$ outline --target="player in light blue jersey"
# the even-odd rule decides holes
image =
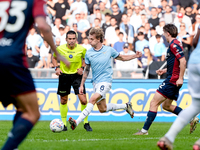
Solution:
[[[195,116],[200,113],[200,58],[200,37],[199,39],[200,33],[200,26],[199,26],[197,34],[194,39],[193,42],[194,47],[196,47],[194,51],[192,53],[189,59],[188,66],[188,89],[192,97],[192,104],[187,108],[181,111],[177,118],[173,124],[170,129],[165,135],[165,136],[160,139],[157,144],[160,149],[164,150],[166,149],[171,150],[173,149],[173,145],[175,138],[180,131],[190,122],[191,127],[194,127],[189,129],[193,131],[196,127],[196,126],[199,121],[200,120],[196,117]],[[193,150],[200,150],[200,139],[198,140],[197,140],[193,147]],[[197,118],[195,120],[191,121],[193,117]]]
[[[85,57],[85,61],[86,65],[83,76],[79,91],[80,94],[83,94],[84,87],[83,86],[88,76],[91,67],[92,71],[92,75],[94,94],[90,99],[88,104],[86,108],[84,109],[80,115],[77,120],[74,119],[70,117],[69,122],[71,125],[72,130],[74,130],[77,126],[84,118],[88,116],[93,109],[93,108],[96,103],[98,108],[101,113],[102,113],[110,111],[114,111],[119,109],[123,109],[127,111],[128,115],[129,113],[132,119],[134,115],[134,112],[132,108],[132,105],[129,101],[125,104],[111,104],[113,103],[106,104],[106,100],[105,99],[106,93],[108,93],[111,88],[112,80],[112,76],[113,72],[111,64],[111,57],[112,57],[118,60],[126,61],[143,56],[141,52],[136,52],[136,54],[132,55],[123,55],[119,54],[116,50],[110,47],[102,45],[104,35],[103,30],[99,28],[99,29],[92,28],[90,31],[89,36],[89,41],[92,47],[92,48],[87,51]]]

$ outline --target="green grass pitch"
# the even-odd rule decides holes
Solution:
[[[132,122],[90,122],[94,132],[86,132],[84,128],[82,122],[73,132],[70,128],[68,122],[68,131],[59,133],[54,133],[50,131],[49,126],[50,121],[39,121],[23,143],[19,146],[19,150],[156,150],[158,149],[156,145],[157,141],[167,132],[170,127],[172,123],[153,123],[149,131],[149,135],[137,136],[132,134],[138,131],[136,129],[141,129],[144,123]],[[176,139],[174,145],[174,150],[187,150],[192,149],[192,146],[196,140],[200,137],[200,126],[191,134],[189,134],[189,125],[187,125],[179,134]],[[0,121],[0,146],[2,146],[7,137],[7,134],[10,129],[12,125],[12,121]]]

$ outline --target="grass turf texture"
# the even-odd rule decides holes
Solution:
[[[93,128],[93,132],[87,132],[83,127],[83,123],[79,124],[79,125],[73,132],[70,128],[68,122],[68,131],[63,132],[59,133],[54,133],[50,131],[49,126],[50,121],[39,121],[23,143],[19,146],[19,150],[58,150],[62,149],[71,150],[85,150],[89,149],[94,150],[156,150],[158,149],[156,145],[157,141],[167,132],[170,127],[172,123],[153,123],[149,131],[149,135],[143,135],[141,136],[133,135],[133,133],[137,132],[137,129],[141,129],[144,123],[132,122],[90,122],[91,127]],[[192,146],[196,140],[200,137],[199,135],[200,131],[199,132],[200,127],[197,127],[193,134],[189,134],[189,125],[187,125],[181,132],[177,137],[174,144],[174,150],[187,150],[192,149]],[[12,121],[0,121],[0,146],[2,146],[7,137],[7,133],[8,133],[12,125]]]

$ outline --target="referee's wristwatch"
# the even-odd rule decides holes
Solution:
[[[84,69],[83,65],[81,68],[84,70]]]
[[[60,68],[60,66],[56,66],[55,69],[56,72],[57,68]]]

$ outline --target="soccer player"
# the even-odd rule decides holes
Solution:
[[[78,97],[81,103],[81,112],[85,109],[87,105],[86,92],[84,89],[83,94],[79,94],[79,88],[81,83],[83,72],[85,66],[85,62],[84,58],[85,58],[86,49],[82,46],[78,44],[76,44],[77,42],[77,35],[75,31],[71,30],[67,32],[66,37],[67,44],[63,44],[63,45],[57,47],[58,52],[63,56],[65,56],[65,58],[67,58],[70,63],[70,67],[68,69],[66,66],[61,60],[60,65],[60,67],[57,66],[57,61],[55,60],[57,56],[54,53],[54,57],[53,62],[55,67],[56,65],[56,73],[59,77],[59,82],[57,94],[61,95],[60,96],[61,101],[60,108],[61,118],[64,124],[64,128],[63,131],[67,131],[67,121],[66,121],[68,109],[67,103],[68,99],[68,95],[69,95],[71,90],[71,86],[73,86],[74,92]],[[84,128],[88,131],[92,131],[92,129],[88,121],[88,117],[87,116],[84,120]]]
[[[134,114],[131,103],[129,101],[125,104],[111,104],[113,103],[106,104],[106,99],[105,101],[106,93],[111,89],[112,77],[113,71],[111,65],[111,57],[112,57],[118,60],[126,61],[143,56],[141,52],[137,52],[136,54],[130,55],[122,55],[112,48],[108,46],[105,46],[101,43],[103,43],[104,31],[100,28],[92,28],[89,33],[89,42],[92,47],[91,49],[90,49],[86,52],[85,61],[86,66],[84,72],[81,83],[79,91],[80,94],[84,94],[84,89],[85,91],[84,85],[90,70],[91,67],[92,71],[92,75],[94,94],[90,99],[88,104],[86,108],[84,109],[80,115],[77,120],[75,120],[71,117],[69,118],[69,122],[71,125],[72,130],[74,130],[81,121],[90,114],[93,109],[93,108],[96,103],[98,108],[101,113],[122,109],[126,110],[130,115],[132,119],[134,115]]]
[[[16,1],[0,0],[0,19],[1,17],[0,26],[0,60],[1,71],[0,75],[1,85],[0,93],[1,97],[0,100],[5,108],[7,106],[11,103],[13,103],[17,109],[17,111],[13,121],[13,127],[9,133],[8,138],[6,142],[2,148],[2,150],[10,150],[17,149],[19,144],[22,142],[38,120],[40,116],[37,95],[36,97],[36,92],[32,77],[28,69],[26,56],[25,51],[25,39],[31,26],[32,26],[34,21],[44,36],[44,38],[50,45],[52,49],[57,55],[59,60],[64,61],[67,66],[69,66],[69,62],[57,52],[52,37],[51,29],[48,25],[45,20],[46,15],[44,11],[45,2],[41,0],[26,0]]]
[[[177,99],[179,95],[179,90],[181,87],[183,83],[183,78],[186,66],[186,61],[183,52],[182,44],[176,39],[177,34],[178,34],[176,26],[172,24],[168,24],[163,27],[164,35],[169,43],[169,47],[167,50],[167,58],[166,56],[167,64],[167,68],[161,70],[157,70],[156,72],[159,76],[167,72],[167,77],[159,87],[156,92],[150,104],[150,108],[147,114],[147,118],[142,129],[133,135],[148,135],[148,131],[157,114],[157,110],[160,104],[162,104],[163,109],[178,115],[182,110],[180,107],[172,105],[173,100],[177,100]]]
[[[172,125],[168,132],[165,135],[165,136],[160,139],[157,144],[159,148],[163,150],[165,149],[172,150],[174,141],[177,135],[188,123],[193,117],[195,117],[196,119],[191,122],[191,124],[195,129],[196,124],[198,123],[199,119],[194,116],[196,116],[199,112],[200,114],[200,84],[199,86],[200,80],[200,58],[199,60],[200,52],[200,37],[199,39],[200,33],[200,27],[199,25],[197,34],[193,40],[193,44],[195,48],[190,57],[188,64],[188,89],[192,97],[192,104],[187,108],[180,113],[175,121]],[[200,139],[196,141],[193,147],[193,150],[200,150]]]

